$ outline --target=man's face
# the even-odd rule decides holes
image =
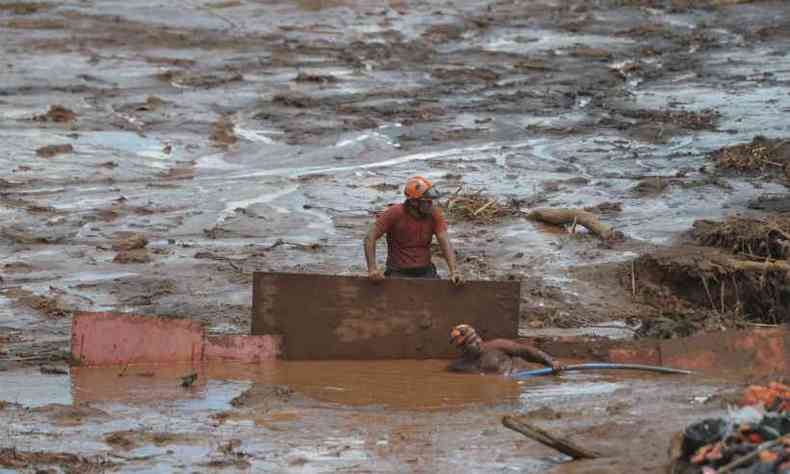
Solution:
[[[423,214],[429,214],[432,212],[433,204],[433,199],[422,198],[417,200],[417,209]]]

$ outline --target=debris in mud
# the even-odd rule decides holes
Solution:
[[[311,83],[326,84],[330,84],[338,82],[338,80],[335,76],[327,75],[311,74],[300,72],[297,76],[293,81],[298,82]]]
[[[70,305],[63,301],[60,296],[50,296],[38,295],[28,290],[20,288],[10,288],[1,291],[8,298],[13,299],[16,303],[43,313],[49,318],[58,319],[63,318],[69,315],[73,309]],[[53,292],[51,288],[50,292]]]
[[[0,448],[0,467],[11,469],[31,469],[35,468],[35,472],[50,472],[37,469],[43,466],[55,466],[68,472],[102,472],[112,469],[117,465],[99,456],[89,458],[70,453],[44,452],[21,451],[14,448]]]
[[[612,202],[606,201],[594,206],[584,208],[585,211],[591,212],[597,214],[613,214],[622,212],[623,208],[622,202]]]
[[[485,195],[482,190],[462,193],[459,188],[459,191],[450,196],[443,208],[443,210],[448,219],[452,221],[469,221],[492,224],[502,218],[520,215],[521,211],[515,203],[506,204],[499,202],[495,198]]]
[[[246,460],[252,456],[240,450],[241,444],[241,440],[237,439],[232,439],[227,442],[222,444],[218,448],[217,457],[204,464],[205,466],[213,468],[222,468],[233,467],[244,470],[249,469],[250,463]]]
[[[123,250],[117,253],[113,259],[113,263],[124,264],[140,264],[152,262],[152,258],[147,249],[141,248],[142,249],[127,250],[129,251]]]
[[[745,321],[764,324],[780,324],[790,322],[790,265],[785,261],[758,261],[707,247],[680,246],[645,254],[635,260],[633,270],[622,282],[640,296],[645,303],[650,304],[666,313],[677,312],[675,319],[693,324],[700,329],[713,325],[722,328],[737,326]]]
[[[185,71],[169,70],[156,75],[156,78],[164,82],[195,88],[213,88],[235,82],[239,82],[243,81],[243,76],[238,72],[227,75],[216,75],[212,74],[198,75],[189,73]]]
[[[790,471],[790,387],[773,381],[767,386],[750,386],[745,392],[739,410],[731,411],[727,418],[706,419],[689,426],[677,436],[671,451],[672,461],[670,472],[689,474],[723,473],[730,472],[762,474],[784,474]]]
[[[23,262],[10,262],[3,265],[3,271],[7,273],[29,273],[33,271],[33,266],[27,263]]]
[[[179,166],[170,168],[165,172],[161,173],[159,176],[164,180],[182,180],[193,179],[195,176],[195,171],[194,166],[190,166],[182,167]]]
[[[237,143],[238,139],[234,132],[234,125],[227,117],[220,117],[212,126],[212,131],[210,139],[215,142],[222,145],[229,145]]]
[[[129,235],[119,234],[112,245],[112,249],[118,251],[127,251],[145,248],[148,243],[148,241],[143,234],[136,233]]]
[[[222,9],[238,7],[244,5],[240,0],[229,0],[227,1],[207,4],[205,8],[214,9]]]
[[[59,145],[49,145],[41,147],[36,150],[36,155],[45,158],[49,158],[60,154],[73,153],[74,149],[71,144],[61,144]]]
[[[76,119],[76,114],[72,111],[60,105],[52,105],[46,114],[33,116],[33,120],[37,121],[48,122],[65,123],[70,122]]]
[[[258,408],[276,403],[288,403],[294,394],[294,390],[287,386],[256,384],[229,402],[234,408],[249,407],[256,407]]]
[[[128,436],[134,432],[128,431],[121,431],[117,432],[113,432],[104,437],[104,442],[109,445],[127,451],[137,447],[137,444]]]
[[[182,377],[181,378],[181,386],[186,388],[192,386],[198,378],[198,374],[194,372]]]
[[[723,248],[737,254],[744,254],[751,257],[762,257],[784,259],[790,258],[790,217],[780,216],[773,216],[761,219],[753,218],[732,217],[722,222],[706,220],[699,220],[694,223],[691,232],[694,239],[701,245]]]
[[[654,110],[644,110],[624,110],[620,112],[623,116],[634,119],[653,124],[657,123],[684,129],[697,130],[714,130],[720,114],[716,111],[711,109],[696,111]]]
[[[135,111],[155,111],[162,107],[166,102],[160,98],[156,96],[149,96],[144,103],[135,106]]]
[[[720,330],[724,327],[732,325],[730,315],[720,315],[714,311],[694,308],[674,302],[675,308],[661,308],[657,314],[642,318],[642,322],[634,333],[637,338],[668,339],[690,337],[700,332]]]
[[[435,24],[437,25],[432,25],[422,33],[422,37],[428,41],[440,43],[460,39],[466,30],[462,25],[450,24]]]
[[[588,58],[600,61],[606,61],[611,59],[612,55],[610,52],[604,49],[580,46],[571,50],[571,55],[578,57]]]
[[[69,371],[63,368],[48,366],[40,366],[39,369],[42,374],[51,375],[68,375]]]
[[[439,68],[431,71],[431,76],[448,84],[466,84],[474,82],[496,82],[500,77],[499,73],[483,68],[455,68],[451,69],[445,68]]]
[[[66,24],[64,21],[52,19],[12,19],[1,25],[7,28],[18,29],[62,29],[66,28]]]
[[[609,226],[600,222],[596,216],[590,212],[578,209],[558,208],[533,209],[526,218],[555,225],[567,225],[571,226],[571,232],[575,234],[575,228],[578,224],[584,227],[592,233],[604,240],[623,240],[625,237],[621,232],[617,231]]]
[[[386,192],[397,191],[400,189],[400,185],[385,183],[379,183],[373,185],[367,186],[370,188],[380,192]]]
[[[50,4],[41,2],[11,2],[9,3],[4,3],[0,4],[0,11],[7,12],[17,15],[27,15],[45,11],[53,7]]]
[[[769,139],[758,135],[749,143],[734,145],[722,148],[712,153],[710,157],[719,169],[732,170],[745,173],[766,173],[776,176],[788,176],[790,169],[790,140],[776,139]]]
[[[670,183],[670,179],[661,177],[651,177],[639,181],[631,190],[635,194],[645,197],[658,195],[667,189]]]
[[[299,108],[312,108],[316,107],[320,104],[316,99],[300,94],[292,94],[278,93],[272,99],[272,103],[281,106]]]

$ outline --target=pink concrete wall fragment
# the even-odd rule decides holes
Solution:
[[[79,312],[74,315],[72,325],[72,355],[83,365],[92,366],[199,361],[203,358],[204,342],[204,331],[200,322],[178,319],[166,319],[155,317],[126,314],[83,312]]]

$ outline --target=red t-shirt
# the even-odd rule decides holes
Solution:
[[[375,226],[377,240],[383,233],[387,235],[388,252],[387,266],[393,268],[415,268],[428,266],[431,262],[430,247],[433,235],[446,232],[448,226],[443,214],[439,207],[434,207],[430,217],[419,219],[412,216],[402,203],[391,206],[378,216]]]

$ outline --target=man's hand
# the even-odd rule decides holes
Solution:
[[[375,269],[368,271],[368,277],[370,281],[377,282],[381,281],[385,278],[383,273],[379,270]]]
[[[463,277],[459,272],[455,271],[451,275],[450,279],[453,284],[457,286],[459,286],[463,285],[464,281]]]
[[[565,370],[566,369],[565,365],[561,364],[560,362],[555,360],[551,364],[551,368],[553,369],[554,373],[554,374],[558,374]]]

